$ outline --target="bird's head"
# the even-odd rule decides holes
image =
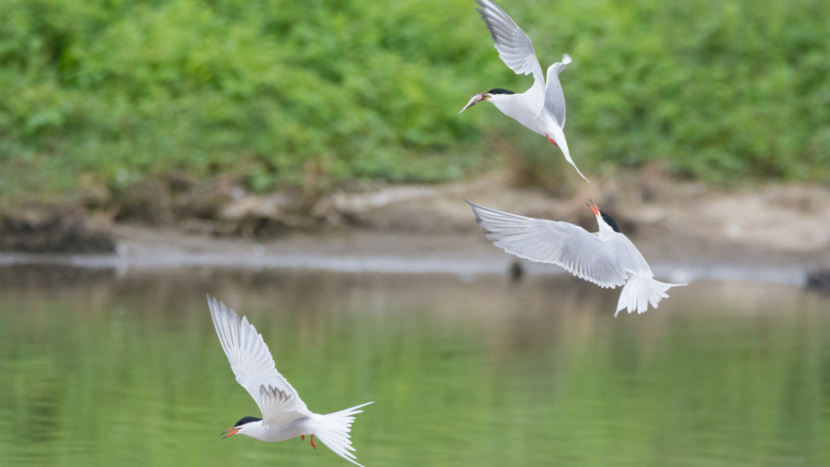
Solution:
[[[601,231],[605,227],[612,229],[614,232],[621,233],[619,227],[612,217],[603,211],[601,211],[598,207],[593,201],[589,199],[588,205],[591,210],[597,218]]]
[[[236,434],[246,434],[246,431],[252,430],[255,427],[261,426],[262,419],[254,417],[248,416],[244,417],[236,422],[233,427],[220,434],[224,435],[222,439],[232,436]]]
[[[489,91],[474,95],[468,103],[459,113],[459,114],[470,107],[471,107],[480,101],[486,101],[494,98],[497,99],[506,96],[516,94],[513,92],[505,89],[499,88],[494,88]]]

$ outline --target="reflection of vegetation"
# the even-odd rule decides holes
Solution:
[[[359,276],[304,273],[282,274],[148,275],[123,279],[90,278],[57,280],[52,270],[42,269],[42,275],[28,274],[30,285],[0,288],[0,465],[85,465],[224,466],[244,464],[313,466],[349,465],[323,448],[314,453],[307,442],[264,443],[240,437],[220,442],[218,434],[243,415],[257,415],[255,403],[234,380],[215,335],[202,294],[207,288],[235,298],[264,336],[279,366],[314,411],[331,411],[368,400],[378,401],[357,418],[353,434],[360,462],[367,466],[552,465],[720,466],[827,465],[829,322],[822,297],[803,297],[781,315],[774,304],[757,314],[730,311],[732,306],[756,310],[760,306],[723,300],[724,310],[706,311],[690,296],[683,310],[652,310],[646,315],[611,319],[615,295],[602,300],[574,293],[570,283],[528,282],[519,289],[505,289],[496,279],[459,284],[444,277]],[[774,290],[747,287],[759,304],[787,287]],[[568,306],[552,304],[551,297],[570,298]],[[733,283],[722,296],[736,297]]]
[[[224,171],[245,178],[252,189],[267,189],[279,181],[332,180],[354,177],[382,177],[392,180],[440,180],[458,177],[486,162],[487,127],[516,125],[492,109],[475,108],[459,118],[455,115],[470,95],[498,85],[523,91],[530,79],[513,75],[498,59],[471,0],[309,2],[173,0],[165,1],[10,0],[4,3],[0,35],[0,159],[4,186],[72,188],[84,172],[116,187],[147,174],[186,171],[202,176]],[[830,154],[830,11],[822,2],[750,0],[556,2],[525,0],[504,5],[532,36],[545,66],[567,51],[576,59],[562,77],[569,103],[568,143],[581,166],[596,167],[603,162],[630,166],[665,159],[675,171],[712,180],[748,176],[827,180]],[[530,151],[559,153],[542,141]],[[510,131],[507,138],[531,138],[529,134]]]

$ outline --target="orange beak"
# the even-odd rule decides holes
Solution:
[[[225,439],[238,433],[238,432],[242,429],[237,427],[233,427],[220,434],[225,435],[222,439]]]
[[[589,207],[596,216],[599,216],[599,209],[593,201],[589,199],[589,203],[587,203]]]

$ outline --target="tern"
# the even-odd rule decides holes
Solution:
[[[565,222],[531,218],[503,212],[481,206],[468,201],[487,239],[494,241],[495,245],[514,255],[536,262],[557,264],[578,277],[605,288],[623,286],[614,317],[623,309],[640,313],[647,311],[649,303],[656,309],[661,299],[669,296],[665,293],[669,288],[688,285],[665,283],[655,280],[648,264],[642,255],[629,239],[621,233],[618,226],[611,216],[601,210],[591,201],[588,205],[598,220],[599,232],[590,233],[581,227]]]
[[[561,61],[550,66],[547,71],[547,84],[529,37],[499,5],[490,0],[475,0],[482,8],[476,10],[480,13],[495,43],[495,47],[504,63],[517,74],[532,74],[534,78],[533,86],[521,95],[502,88],[497,88],[475,95],[459,113],[481,101],[488,101],[495,105],[500,111],[535,132],[546,137],[551,143],[560,148],[567,161],[574,167],[583,179],[588,180],[579,170],[571,158],[563,130],[565,125],[566,109],[563,92],[558,76],[572,60],[568,54],[564,54]]]
[[[273,442],[311,435],[311,446],[315,448],[314,435],[336,454],[357,465],[356,458],[350,451],[354,451],[349,434],[355,414],[363,412],[358,409],[374,402],[370,402],[333,413],[323,415],[310,412],[296,391],[276,369],[274,361],[262,337],[244,316],[241,320],[232,309],[208,295],[208,302],[212,318],[222,346],[228,358],[237,382],[251,394],[262,412],[262,418],[247,416],[236,422],[233,427],[222,433],[226,438],[239,433],[262,441]]]

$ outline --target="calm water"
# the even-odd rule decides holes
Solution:
[[[351,274],[308,272],[241,272],[194,269],[117,277],[112,273],[30,266],[0,269],[0,465],[89,466],[229,466],[234,465],[351,466],[321,445],[315,452],[307,442],[263,443],[240,435],[221,442],[219,434],[244,415],[260,415],[254,402],[234,380],[211,323],[204,295],[211,292],[249,318],[267,341],[280,371],[289,379],[312,410],[325,413],[373,400],[377,402],[357,417],[353,435],[359,461],[367,466],[750,466],[830,465],[830,298],[791,286],[755,283],[699,281],[686,288],[670,290],[671,298],[647,314],[612,317],[619,291],[606,291],[566,276],[532,276],[517,285],[495,275],[462,279],[451,275]]]

